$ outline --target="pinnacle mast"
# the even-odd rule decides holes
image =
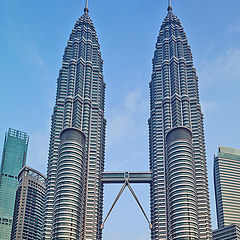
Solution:
[[[89,12],[88,5],[88,0],[86,0],[85,9],[84,7],[84,12],[87,13]]]
[[[168,9],[167,7],[168,12],[171,11],[172,11],[171,0],[168,0]]]

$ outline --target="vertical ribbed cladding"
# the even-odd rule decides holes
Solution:
[[[14,210],[13,221],[11,235],[11,240],[13,240],[17,239],[18,223],[20,212],[21,199],[22,191],[22,186],[19,186],[16,192],[16,196]]]
[[[153,179],[150,192],[151,204],[151,220],[153,227],[151,233],[151,239],[156,240],[163,240],[167,239],[167,210],[166,186],[168,185],[165,173],[167,157],[165,151],[166,141],[165,137],[167,132],[174,128],[181,126],[191,129],[192,133],[193,161],[195,170],[199,231],[199,240],[210,240],[212,235],[211,230],[211,223],[207,173],[203,123],[203,117],[199,100],[198,85],[198,80],[194,66],[191,50],[184,30],[179,20],[173,13],[171,6],[168,13],[161,26],[156,45],[153,61],[152,78],[150,84],[150,104],[149,137],[150,169],[153,174]]]
[[[220,182],[219,168],[219,164],[218,157],[216,156],[214,156],[214,183],[215,191],[216,207],[217,217],[218,227],[219,229],[224,227],[223,211],[222,202],[222,194]]]
[[[217,216],[218,228],[221,229],[232,224],[236,224],[240,226],[240,201],[239,203],[240,195],[240,149],[231,148],[222,146],[220,146],[217,154],[214,158],[214,181],[215,193]],[[240,239],[238,238],[230,238],[233,239]],[[216,236],[216,231],[214,235]]]
[[[61,141],[59,149],[59,158],[57,166],[57,170],[56,185],[54,203],[53,230],[52,239],[59,240],[59,239],[74,240],[83,239],[83,223],[84,205],[85,183],[84,185],[86,171],[85,166],[85,136],[79,129],[73,128],[67,128],[62,131],[60,137]]]
[[[16,195],[16,199],[15,203],[13,223],[11,236],[11,240],[22,239],[27,239],[42,240],[43,234],[44,213],[45,193],[45,176],[39,172],[27,166],[25,166],[20,172],[18,176],[18,180],[19,184],[18,189]]]
[[[166,136],[166,169],[167,191],[168,226],[168,240],[181,240],[186,239],[199,240],[199,231],[198,218],[197,203],[196,184],[194,162],[192,140],[192,134],[190,130],[184,127],[178,127],[169,131]]]
[[[60,142],[60,134],[62,130],[69,127],[73,127],[81,130],[84,134],[86,138],[85,149],[85,162],[87,175],[85,181],[86,190],[84,194],[85,203],[83,207],[84,211],[83,222],[84,239],[96,240],[101,239],[102,233],[101,227],[102,219],[102,209],[103,187],[100,180],[100,176],[104,169],[105,139],[105,133],[106,121],[104,117],[105,85],[103,78],[103,61],[101,56],[100,47],[94,25],[88,14],[88,9],[86,8],[83,15],[76,22],[66,46],[63,58],[62,67],[60,70],[57,85],[56,103],[52,117],[51,135],[50,140],[48,165],[47,180],[47,191],[45,216],[44,239],[48,240],[52,239],[52,229],[54,205],[54,193],[56,185],[56,181],[58,158]]]

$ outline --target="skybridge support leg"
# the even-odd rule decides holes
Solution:
[[[101,226],[102,230],[104,227],[104,225],[110,214],[118,200],[125,189],[127,187],[128,187],[130,191],[137,203],[142,212],[146,219],[149,225],[149,228],[152,229],[152,225],[147,216],[136,195],[129,182],[127,181],[125,181],[125,182],[120,190],[120,191],[117,196],[115,200],[106,217]]]
[[[152,229],[152,225],[147,216],[137,197],[130,184],[128,183],[127,185],[129,189],[136,201],[138,205],[146,219],[149,224],[149,228]]]
[[[105,219],[101,225],[101,229],[105,228],[104,227],[104,225],[110,214],[115,205],[123,192],[127,185],[127,182],[125,182],[122,187],[115,200],[107,215]]]

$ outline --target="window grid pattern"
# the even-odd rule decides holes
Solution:
[[[59,150],[59,158],[57,168],[57,173],[54,208],[52,240],[63,239],[65,238],[70,240],[79,239],[84,239],[83,225],[84,225],[83,219],[85,200],[84,198],[85,192],[85,138],[84,134],[80,131],[74,128],[66,128],[61,134],[61,144]]]
[[[25,166],[21,171],[18,176],[18,182],[19,180],[18,188],[16,194],[16,198],[14,210],[13,224],[11,236],[11,240],[20,240],[24,239],[35,240],[41,240],[43,236],[44,212],[44,208],[46,193],[46,188],[45,181],[46,177],[37,171],[29,167]]]
[[[240,150],[221,146],[217,155],[214,159],[214,178],[215,188],[216,204],[218,224],[218,228],[223,228],[229,225],[234,224],[240,225],[240,206],[239,201],[235,200],[240,198],[240,190],[239,192],[240,184],[240,178],[239,174],[240,168]]]
[[[54,192],[56,184],[56,180],[58,156],[58,151],[60,143],[60,134],[63,129],[71,127],[78,128],[85,134],[86,140],[85,150],[86,160],[85,166],[87,175],[84,183],[86,188],[85,199],[83,225],[84,239],[101,239],[102,233],[101,229],[103,196],[103,186],[100,180],[104,167],[105,143],[105,131],[106,121],[104,117],[105,91],[105,84],[103,80],[103,61],[101,57],[100,47],[95,29],[87,11],[86,10],[82,17],[78,19],[72,31],[64,53],[62,67],[57,82],[57,89],[56,102],[53,113],[50,140],[47,179],[47,187],[46,210],[44,239],[51,239],[52,225],[54,206]]]
[[[189,128],[192,132],[193,155],[196,180],[197,201],[198,217],[199,239],[204,240],[211,239],[211,223],[209,199],[204,135],[203,118],[199,101],[198,82],[195,69],[193,65],[192,53],[185,33],[178,18],[172,12],[170,8],[169,11],[161,26],[152,63],[153,64],[152,77],[150,84],[150,103],[149,136],[150,168],[153,175],[153,180],[150,191],[151,219],[153,226],[151,233],[151,238],[155,240],[158,239],[168,239],[167,220],[168,211],[166,202],[167,202],[168,193],[166,187],[167,183],[165,174],[166,162],[165,135],[172,129],[176,127],[183,126]]]
[[[18,186],[18,175],[20,171],[24,166],[26,162],[26,157],[29,139],[28,135],[24,132],[10,128],[5,136],[1,166],[0,179],[0,239],[6,240],[10,239],[11,235],[11,231],[13,219],[15,198],[16,193]]]

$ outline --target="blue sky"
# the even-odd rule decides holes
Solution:
[[[1,68],[0,85],[0,148],[2,149],[5,131],[10,127],[26,131],[30,136],[30,140],[27,164],[41,171],[46,172],[50,122],[50,118],[55,99],[56,81],[61,64],[62,55],[72,28],[77,18],[82,15],[85,1],[75,0],[22,0],[1,0],[0,5],[0,64]],[[148,133],[147,120],[149,116],[149,91],[148,86],[151,75],[151,62],[158,32],[162,21],[167,13],[167,0],[125,0],[119,1],[101,0],[89,0],[90,15],[97,31],[104,63],[104,77],[107,84],[106,95],[107,140],[106,147],[106,170],[148,170]],[[174,0],[173,5],[173,11],[179,18],[183,25],[193,52],[194,62],[199,80],[201,102],[204,114],[206,142],[213,227],[216,228],[216,222],[213,189],[212,169],[213,157],[219,145],[240,148],[239,136],[240,132],[240,97],[239,93],[240,85],[240,2],[236,0],[221,1],[217,0]],[[130,194],[126,191],[121,198],[105,226],[104,233],[104,240],[144,240],[149,239],[148,225]],[[109,186],[105,186],[104,199],[104,215],[105,215],[121,186]],[[133,185],[136,192],[149,216],[149,189],[147,185]]]

